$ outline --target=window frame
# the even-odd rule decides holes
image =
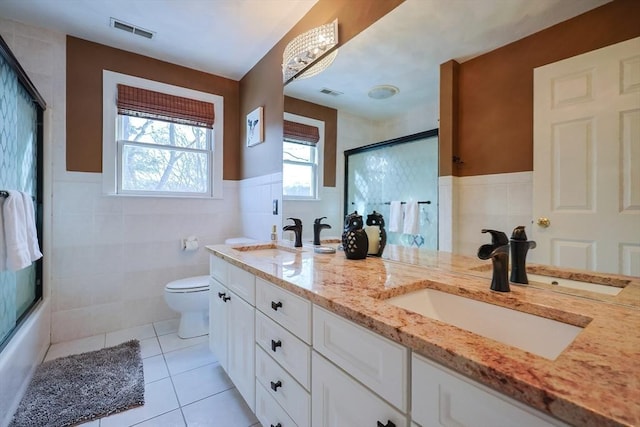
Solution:
[[[205,198],[222,199],[223,163],[223,148],[224,98],[221,96],[118,73],[103,69],[103,164],[102,181],[104,194],[121,196],[196,198]],[[118,84],[123,84],[140,88],[213,103],[216,116],[216,124],[207,133],[209,148],[209,191],[204,193],[155,191],[121,190],[121,171],[122,145],[119,139],[120,116],[117,111],[116,101]],[[167,149],[166,146],[159,145],[153,148]],[[183,148],[176,148],[180,151],[191,151]]]
[[[316,152],[316,162],[313,168],[314,172],[315,182],[314,196],[298,196],[286,195],[284,192],[284,167],[283,170],[283,200],[296,201],[318,201],[322,200],[321,195],[321,189],[323,181],[324,159],[324,122],[316,119],[285,112],[283,119],[304,124],[317,127],[319,130],[319,141],[315,144]],[[299,164],[308,165],[308,162],[286,161],[282,158],[283,167],[285,163],[292,164]],[[283,137],[283,154],[284,152],[284,139]]]

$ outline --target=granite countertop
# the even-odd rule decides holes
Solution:
[[[211,253],[237,266],[334,312],[475,380],[570,424],[582,426],[599,426],[640,425],[640,279],[615,275],[627,285],[617,296],[598,300],[589,295],[572,295],[536,287],[512,285],[509,294],[489,291],[490,279],[474,273],[486,262],[445,252],[425,251],[389,246],[385,250],[384,258],[370,257],[365,260],[348,260],[340,250],[335,254],[315,254],[312,247],[296,249],[279,242],[285,250],[271,253],[249,249],[274,247],[268,244],[239,247],[223,245],[206,246]],[[385,299],[423,288],[430,288],[538,315],[585,328],[554,361],[389,304]],[[581,278],[592,278],[599,275],[590,274]],[[580,277],[576,270],[570,277]]]

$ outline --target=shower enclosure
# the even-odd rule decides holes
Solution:
[[[6,197],[6,190],[15,190],[28,193],[34,198],[36,211],[36,224],[40,246],[42,247],[42,174],[43,114],[45,103],[2,38],[0,38],[0,192],[0,197]],[[0,351],[4,348],[19,325],[28,315],[31,309],[42,297],[42,260],[39,260],[28,267],[18,271],[0,271]]]
[[[387,243],[436,250],[438,246],[438,130],[435,129],[403,137],[345,151],[345,215],[356,210],[365,217],[373,211],[380,212],[388,223],[391,201],[398,201],[404,203],[411,201],[418,202],[418,233],[391,232],[387,228]]]

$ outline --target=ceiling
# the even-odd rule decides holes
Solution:
[[[315,77],[294,82],[286,87],[287,94],[375,119],[397,114],[425,100],[438,100],[439,64],[452,59],[463,61],[536,32],[601,5],[611,0],[407,0],[378,22],[341,47],[334,63],[326,70]],[[301,19],[318,0],[0,0],[0,17],[41,27],[229,78],[239,80]],[[400,93],[390,99],[373,101],[366,96],[370,88],[381,83],[398,86]],[[156,33],[151,40],[110,27],[111,17]],[[323,87],[344,93],[337,97],[319,94]]]
[[[80,38],[107,45],[236,80],[240,80],[309,10],[318,0],[0,0],[0,17],[54,30]],[[156,33],[151,40],[111,27],[110,22],[111,17]]]
[[[609,2],[610,0],[407,0],[339,49],[336,59],[327,70],[308,79],[299,79],[286,86],[285,91],[287,95],[328,106],[374,120],[392,117],[416,106],[430,101],[437,108],[440,64],[452,59],[462,62],[534,33]],[[400,92],[392,98],[374,101],[366,95],[373,86],[386,84],[398,87]],[[340,96],[326,95],[319,91],[324,88],[340,92]]]

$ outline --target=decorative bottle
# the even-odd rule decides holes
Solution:
[[[366,222],[367,226],[365,229],[369,240],[368,249],[368,255],[381,256],[385,247],[387,238],[386,233],[384,219],[382,215],[374,210],[371,214],[368,214]]]
[[[363,227],[362,215],[358,215],[357,210],[345,217],[344,228],[342,235],[342,243],[345,254],[348,259],[364,259],[366,258],[369,246],[367,235]]]

